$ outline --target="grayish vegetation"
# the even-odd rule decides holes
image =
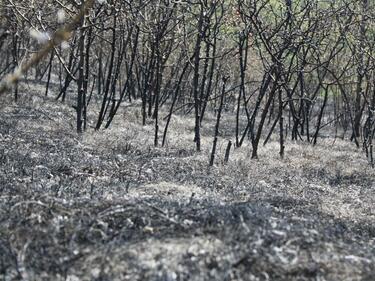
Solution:
[[[279,145],[274,142],[260,152],[260,160],[249,160],[250,147],[244,146],[235,150],[227,165],[218,164],[208,168],[208,153],[211,136],[202,136],[202,144],[207,150],[197,154],[189,144],[194,136],[194,122],[186,117],[177,117],[171,128],[174,143],[164,148],[154,148],[152,139],[153,125],[140,127],[135,108],[127,108],[125,125],[118,122],[110,130],[82,135],[71,133],[70,121],[74,127],[74,113],[70,108],[34,95],[32,99],[21,103],[4,105],[0,114],[0,147],[1,151],[0,190],[0,278],[4,280],[373,280],[375,254],[374,171],[359,156],[361,152],[345,141],[336,140],[336,149],[332,149],[333,139],[327,139],[317,147],[295,142],[287,146],[285,160],[280,160],[273,146]],[[218,155],[224,155],[226,141],[218,142]],[[223,134],[226,127],[230,120],[223,119]]]

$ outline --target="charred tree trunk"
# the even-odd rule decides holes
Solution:
[[[48,96],[48,94],[50,83],[52,71],[54,55],[56,53],[53,51],[52,50],[51,55],[48,67],[48,72],[46,85],[45,96]]]
[[[282,91],[283,90],[279,89],[278,99],[279,103],[279,137],[280,149],[279,153],[281,158],[283,159],[284,157],[284,152],[285,148],[284,141],[284,123],[283,110]]]
[[[218,139],[220,122],[222,110],[223,109],[224,99],[225,94],[226,84],[228,80],[228,77],[223,77],[222,79],[223,83],[222,88],[220,99],[219,107],[218,109],[216,122],[215,127],[215,131],[214,136],[213,145],[211,153],[209,165],[212,166],[213,166],[214,162],[217,144]]]
[[[84,64],[85,66],[85,17],[83,17],[81,21],[80,33],[79,42],[79,53],[78,78],[77,82],[78,90],[76,110],[77,116],[76,115],[77,128],[77,132],[82,134],[83,130],[83,120],[86,119],[84,115],[85,111],[84,109],[85,105],[85,91],[84,87],[85,79]]]
[[[109,102],[108,97],[112,80],[113,76],[114,58],[115,58],[116,48],[116,22],[117,20],[115,15],[113,21],[114,21],[112,29],[112,33],[111,52],[110,61],[109,63],[106,81],[105,87],[102,99],[102,103],[98,118],[95,129],[99,130],[102,124],[105,117],[105,111],[107,107],[107,103]]]
[[[199,79],[200,57],[201,45],[204,35],[203,27],[204,19],[204,9],[203,4],[200,4],[200,13],[198,23],[198,32],[196,36],[196,41],[194,49],[194,65],[193,88],[194,103],[195,125],[195,136],[194,140],[196,144],[196,151],[200,152],[201,150],[200,122],[200,115],[201,105],[199,97],[200,97],[199,92]]]

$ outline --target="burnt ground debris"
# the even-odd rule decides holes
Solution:
[[[39,106],[24,104],[3,106],[0,116],[0,279],[7,280],[374,280],[375,254],[374,172],[359,158],[360,152],[344,141],[335,153],[332,146],[324,143],[314,151],[309,145],[294,143],[287,152],[286,160],[277,160],[277,149],[273,154],[268,149],[260,160],[249,160],[244,147],[233,153],[231,161],[225,166],[220,163],[209,169],[206,155],[193,153],[193,145],[181,145],[186,139],[164,148],[154,148],[148,139],[147,128],[136,134],[131,119],[122,131],[111,130],[79,136],[74,133],[68,120],[74,115],[68,106],[47,101]]]

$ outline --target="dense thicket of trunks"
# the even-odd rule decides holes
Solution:
[[[219,133],[220,114],[233,114],[233,142],[237,148],[249,139],[252,147],[252,157],[257,158],[260,139],[265,136],[265,145],[275,130],[279,130],[280,156],[284,156],[284,147],[286,139],[307,141],[315,145],[322,136],[332,132],[334,137],[348,138],[358,147],[362,146],[370,162],[374,165],[373,154],[375,95],[375,3],[367,0],[334,1],[276,0],[159,1],[155,0],[119,1],[114,0],[98,1],[76,21],[79,13],[89,1],[56,0],[38,1],[5,0],[0,3],[0,78],[7,74],[19,69],[35,50],[40,50],[63,24],[75,21],[71,38],[66,42],[53,45],[46,59],[37,63],[23,74],[25,78],[43,81],[46,95],[51,95],[51,83],[57,84],[56,99],[63,101],[74,99],[77,113],[77,131],[83,133],[93,121],[95,130],[109,127],[123,103],[139,101],[143,126],[151,119],[155,126],[154,143],[158,147],[160,126],[164,126],[161,145],[166,145],[168,128],[174,114],[193,114],[194,119],[196,151],[201,151],[201,131],[205,122],[204,113],[208,110],[218,114],[211,160],[212,165]],[[96,111],[97,120],[87,120],[89,110]],[[16,85],[12,89],[15,99],[21,98]],[[168,116],[159,116],[163,107]]]

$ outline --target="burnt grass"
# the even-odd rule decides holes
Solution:
[[[374,172],[367,164],[361,151],[357,151],[351,143],[339,142],[337,149],[331,142],[319,144],[316,148],[300,143],[287,144],[286,159],[278,159],[276,142],[262,152],[259,160],[249,160],[249,147],[236,149],[227,165],[223,165],[219,156],[214,167],[208,168],[208,152],[211,147],[211,138],[207,136],[206,151],[196,154],[191,139],[191,124],[187,122],[185,131],[176,127],[167,148],[153,148],[152,143],[152,125],[141,129],[136,112],[122,116],[113,129],[102,132],[87,131],[82,137],[74,133],[74,112],[69,106],[51,101],[30,99],[17,104],[3,101],[0,117],[0,280],[259,280],[374,280],[375,266],[375,249]],[[173,137],[187,131],[187,137],[174,142]],[[230,130],[230,122],[223,121],[223,128]]]

